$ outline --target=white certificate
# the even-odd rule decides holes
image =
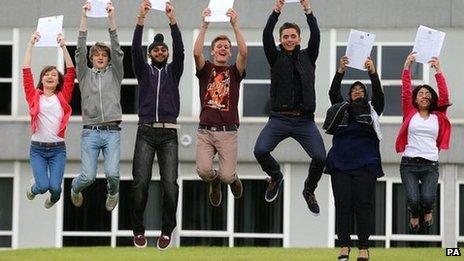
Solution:
[[[90,17],[98,18],[107,17],[108,15],[107,11],[106,10],[107,4],[111,2],[111,0],[88,0],[89,4],[90,2],[90,7],[91,7],[89,11],[87,11],[87,16]]]
[[[162,11],[165,11],[166,7],[166,2],[169,2],[169,0],[150,0],[150,2],[153,10],[154,9]]]
[[[63,20],[64,16],[60,15],[61,16],[56,16],[40,18],[39,17],[37,27],[37,31],[40,35],[39,41],[34,45],[37,47],[54,47],[58,46],[57,37],[62,31]]]
[[[370,55],[373,45],[375,38],[375,34],[373,34],[352,29],[349,36],[348,43],[346,51],[345,56],[347,56],[349,60],[348,67],[354,68],[365,71],[368,70],[364,68],[366,60]]]
[[[438,57],[442,48],[444,40],[446,33],[432,29],[421,25],[418,29],[415,40],[415,43],[413,48],[413,52],[416,52],[416,61],[420,63],[426,63],[431,60],[432,57]]]
[[[285,3],[300,3],[300,0],[285,0]]]
[[[211,15],[206,17],[205,20],[208,22],[229,22],[230,20],[230,16],[229,18],[226,14],[229,9],[233,7],[234,1],[235,0],[210,0],[210,1],[208,6],[211,11]]]

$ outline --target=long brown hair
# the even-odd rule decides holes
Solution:
[[[57,66],[48,65],[50,66],[45,66],[42,70],[40,74],[39,82],[38,83],[37,88],[43,91],[43,87],[42,80],[45,74],[53,70],[56,70],[58,74],[58,83],[54,91],[54,93],[56,93],[62,90],[64,82],[64,77],[62,73],[55,67]]]

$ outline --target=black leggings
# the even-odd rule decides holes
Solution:
[[[374,196],[375,191],[376,175],[364,169],[333,173],[331,176],[332,187],[335,200],[336,213],[337,217],[337,232],[339,241],[341,247],[351,247],[351,239],[350,239],[352,219],[354,214],[356,222],[360,249],[367,249],[369,245],[368,239],[373,230]]]

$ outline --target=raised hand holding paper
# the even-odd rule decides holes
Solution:
[[[227,11],[231,8],[233,8],[234,0],[210,0],[208,7],[211,11],[211,15],[205,18],[206,22],[229,22],[231,18],[226,15]]]
[[[434,57],[439,57],[446,33],[432,29],[421,25],[418,29],[415,40],[415,43],[413,48],[413,52],[416,52],[416,61],[422,63],[427,63]]]
[[[375,38],[375,34],[373,34],[352,29],[349,36],[348,43],[345,55],[349,58],[349,63],[346,65],[349,67],[365,71],[367,70],[364,67],[366,60],[370,55]]]
[[[63,20],[64,16],[60,15],[61,16],[44,17],[38,19],[37,30],[40,36],[39,41],[34,45],[37,47],[55,47],[59,46],[57,42],[57,37],[62,31]]]
[[[150,2],[153,10],[154,9],[162,11],[165,11],[166,7],[166,2],[169,2],[169,0],[150,0]]]
[[[87,11],[87,15],[88,17],[101,18],[109,16],[106,10],[107,4],[111,2],[111,0],[88,0],[89,4],[90,2],[90,7],[91,7],[89,11]]]

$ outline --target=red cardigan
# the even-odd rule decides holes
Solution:
[[[412,101],[411,78],[411,70],[405,69],[402,74],[402,106],[403,122],[396,140],[396,151],[399,153],[404,151],[407,144],[408,130],[409,124],[412,118],[418,111],[413,105]],[[433,114],[437,115],[439,126],[439,130],[437,140],[437,146],[439,150],[449,149],[450,138],[451,134],[451,124],[446,114],[447,112],[447,108],[444,112],[438,111],[432,111]],[[442,73],[437,73],[435,76],[437,82],[439,97],[437,102],[437,106],[440,107],[449,105],[449,96],[446,81]]]
[[[74,87],[75,70],[74,66],[66,68],[66,73],[64,77],[64,82],[62,90],[56,93],[56,94],[64,113],[64,115],[61,121],[59,130],[57,134],[60,137],[64,138],[67,125],[72,112],[72,108],[69,104],[70,100],[71,100]],[[43,93],[43,91],[35,88],[31,68],[23,68],[23,84],[25,93],[26,101],[28,102],[30,115],[31,119],[31,127],[32,133],[36,133],[38,116],[40,109],[40,97]]]

